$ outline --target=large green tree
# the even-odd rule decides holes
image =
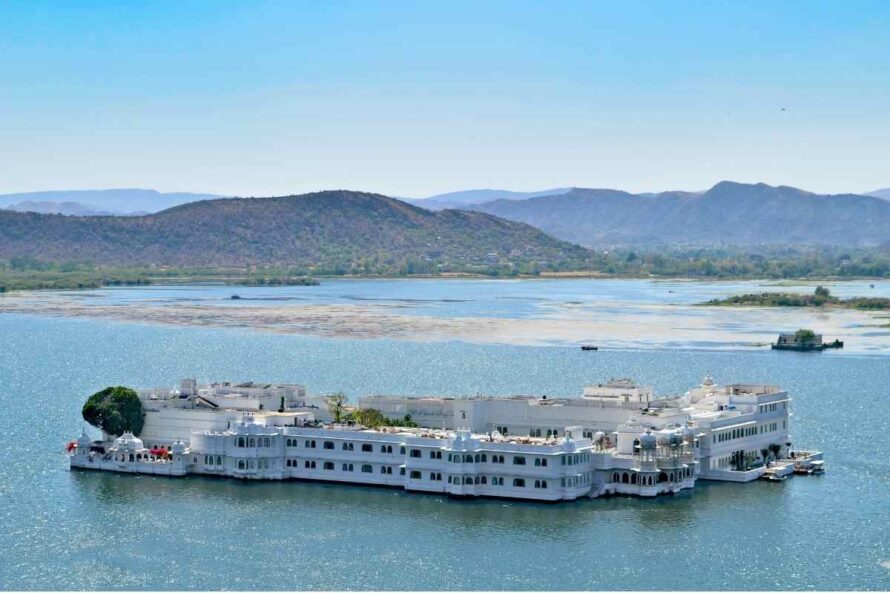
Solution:
[[[128,431],[138,436],[144,426],[144,416],[142,403],[134,390],[121,386],[106,388],[90,396],[82,408],[82,416],[87,422],[111,435],[119,436]]]

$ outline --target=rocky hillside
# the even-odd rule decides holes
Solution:
[[[448,210],[432,212],[381,195],[344,191],[330,191],[297,196],[262,198],[226,198],[188,203],[152,215],[121,217],[81,217],[0,211],[0,260],[24,256],[46,261],[77,261],[108,265],[237,266],[264,265],[286,265],[330,273],[391,271],[409,266],[413,272],[452,270],[465,271],[487,266],[557,269],[579,268],[589,255],[584,248],[555,239],[527,225],[503,220],[485,213]]]

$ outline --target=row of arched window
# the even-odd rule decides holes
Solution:
[[[542,434],[542,429],[538,428],[536,429],[530,429],[529,434],[530,437],[534,437],[541,438],[543,434],[548,438],[555,437],[559,436],[559,432],[557,428],[548,429]]]
[[[379,445],[379,452],[385,454],[393,454],[394,450],[393,445]],[[370,443],[362,443],[360,450],[369,454],[374,452],[374,445]],[[341,450],[346,451],[355,451],[355,443],[351,442],[343,442],[341,445]],[[285,442],[287,447],[299,447],[299,439],[295,438],[287,438]],[[327,450],[334,450],[336,447],[334,441],[323,441],[323,448]],[[304,441],[304,448],[317,448],[315,440],[310,439]],[[400,446],[400,454],[405,454],[405,448]]]
[[[260,470],[269,468],[269,458],[261,458],[259,459],[241,459],[237,460],[237,469],[242,470],[252,470],[256,469]]]
[[[239,448],[248,448],[261,447],[268,448],[272,446],[271,437],[239,437],[234,437],[234,445]]]
[[[447,480],[447,484],[460,485],[489,485],[489,476],[449,476]],[[490,479],[490,484],[494,486],[503,486],[505,483],[505,478],[501,476],[492,476]],[[526,480],[522,478],[514,478],[512,481],[512,486],[518,488],[522,488],[526,487]],[[534,488],[543,489],[548,489],[548,480],[535,480],[534,484]],[[430,480],[437,479],[441,480],[441,474],[435,474],[431,474]],[[412,472],[412,478],[414,473],[419,474],[416,479],[420,479],[419,472]],[[433,479],[433,475],[439,476]]]
[[[562,459],[561,464],[564,465],[574,465],[588,462],[590,459],[590,452],[579,453],[566,455],[561,458]]]
[[[693,476],[693,468],[688,467],[668,472],[660,471],[657,477],[650,474],[638,474],[635,472],[613,472],[612,479],[612,483],[637,484],[645,486],[652,486],[657,483],[674,482]]]
[[[758,433],[758,427],[754,426],[754,427],[739,428],[724,432],[718,433],[714,437],[718,443],[745,437],[754,436]]]
[[[567,478],[562,478],[561,483],[562,487],[574,487],[583,486],[591,483],[592,479],[592,472],[588,472],[579,475]]]
[[[300,460],[296,459],[286,459],[285,466],[291,468],[296,468],[300,467]],[[393,475],[393,470],[392,466],[380,466],[379,473],[383,475]],[[342,463],[341,467],[341,471],[347,472],[351,472],[355,471],[355,467],[353,463]],[[304,460],[303,465],[304,469],[316,469],[317,465],[315,460]],[[372,464],[362,464],[359,469],[363,473],[374,473]],[[322,469],[329,471],[334,471],[336,467],[334,462],[327,461],[323,463]]]

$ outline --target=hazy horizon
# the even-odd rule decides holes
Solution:
[[[403,4],[379,2],[344,3],[204,2],[147,4],[88,2],[11,2],[0,7],[0,129],[0,193],[82,189],[133,188],[230,195],[280,195],[346,187],[400,197],[420,197],[478,187],[527,192],[566,186],[622,189],[633,193],[672,190],[703,191],[721,180],[794,186],[816,193],[865,193],[890,186],[885,164],[890,151],[890,81],[887,77],[890,3],[866,0],[851,6],[819,2],[686,4],[653,2],[627,4],[474,2]]]
[[[100,187],[32,190],[20,192],[0,192],[0,197],[20,194],[23,198],[31,194],[94,192],[139,191],[155,191],[161,194],[179,194],[212,195],[220,197],[278,197],[288,195],[299,195],[327,191],[352,191],[379,194],[399,199],[422,200],[453,194],[478,191],[509,192],[524,194],[535,193],[564,188],[568,191],[572,189],[617,190],[635,194],[681,192],[702,193],[712,188],[718,183],[725,181],[750,184],[765,183],[760,181],[744,182],[732,179],[722,179],[706,187],[700,188],[665,188],[642,191],[633,191],[618,187],[589,187],[574,185],[565,185],[543,188],[469,187],[448,190],[435,194],[417,196],[395,195],[369,189],[345,187],[331,187],[288,192],[276,194],[237,194],[207,191],[161,190],[154,187]],[[848,191],[832,192],[830,194],[850,194],[867,195],[872,192],[885,191],[890,187],[877,187],[870,190],[859,192]],[[788,186],[815,194],[828,194],[813,189],[786,184],[767,184],[773,186]]]

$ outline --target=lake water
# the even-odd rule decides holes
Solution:
[[[584,353],[574,347],[477,343],[471,340],[353,339],[222,328],[121,322],[96,318],[0,313],[0,542],[0,589],[890,589],[890,468],[887,401],[890,382],[890,339],[878,334],[874,349],[805,354],[774,352],[764,348],[650,344]],[[584,384],[625,375],[654,386],[659,394],[684,391],[709,371],[720,381],[770,382],[788,388],[793,398],[793,441],[825,451],[829,471],[822,477],[798,477],[779,484],[760,482],[744,485],[700,482],[694,491],[655,500],[609,498],[554,505],[492,501],[459,501],[392,490],[295,482],[257,483],[195,478],[166,479],[68,471],[62,445],[81,430],[80,408],[86,396],[107,385],[169,386],[181,377],[302,382],[313,392],[429,394],[579,394]],[[555,306],[604,303],[624,309],[662,303],[687,304],[752,288],[729,284],[562,281],[471,282],[467,281],[337,281],[314,287],[236,289],[245,298],[380,303],[405,315],[513,319],[548,317]],[[47,299],[77,299],[140,306],[152,298],[174,308],[178,303],[214,298],[220,307],[250,306],[227,299],[232,287],[153,287],[42,295]],[[887,283],[833,286],[838,294],[888,294]]]

